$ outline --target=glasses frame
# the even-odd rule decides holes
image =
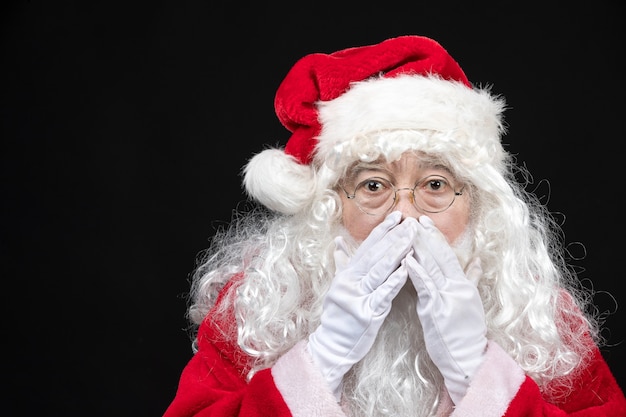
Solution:
[[[444,176],[435,174],[424,177],[416,182],[413,188],[407,187],[398,188],[390,181],[381,177],[370,177],[356,184],[354,192],[351,194],[347,192],[343,185],[339,184],[340,187],[346,195],[346,198],[353,201],[360,210],[367,215],[376,216],[384,215],[390,212],[398,203],[397,191],[402,191],[404,190],[411,191],[412,205],[420,211],[427,213],[440,213],[445,211],[451,207],[455,201],[457,196],[462,196],[465,188],[465,184],[458,192],[453,188],[454,193],[450,204],[441,210],[427,210],[421,207],[417,204],[417,200],[415,196],[415,190],[418,186],[431,177],[443,179],[447,183],[451,185],[452,183]],[[373,180],[379,180],[390,185],[394,192],[393,197],[393,203],[383,213],[370,213],[366,211],[361,206],[356,200],[356,191],[361,184]]]

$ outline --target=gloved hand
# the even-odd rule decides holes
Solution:
[[[310,335],[307,348],[339,401],[343,377],[352,366],[363,358],[370,349],[383,322],[390,310],[392,301],[405,283],[408,277],[403,260],[411,250],[417,227],[417,222],[414,218],[400,223],[401,212],[393,212],[369,234],[350,259],[343,237],[336,237],[335,261],[337,270],[323,304],[320,326]]]
[[[417,311],[423,330],[426,348],[432,360],[443,376],[445,384],[454,403],[458,404],[463,397],[476,370],[482,362],[487,343],[484,310],[476,285],[482,271],[479,260],[472,261],[464,273],[456,255],[430,218],[421,215],[417,234],[414,244],[414,252],[406,257],[406,268],[418,294]]]

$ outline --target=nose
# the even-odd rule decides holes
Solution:
[[[415,204],[413,189],[406,187],[396,189],[395,198],[396,198],[394,210],[398,210],[402,212],[402,218],[412,217],[417,218],[422,214],[418,210]],[[401,197],[402,191],[406,191],[406,198]]]

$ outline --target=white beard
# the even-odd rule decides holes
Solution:
[[[473,230],[471,226],[467,226],[465,230],[451,245],[451,246],[457,257],[463,270],[465,270],[471,259],[472,255],[474,251],[473,238]]]
[[[431,416],[435,414],[443,384],[443,380],[438,370],[432,362],[425,349],[422,329],[415,309],[417,296],[412,284],[409,280],[393,302],[392,310],[380,330],[373,346],[364,359],[354,366],[344,378],[344,400],[348,415],[355,417],[401,416]]]
[[[440,403],[444,385],[442,376],[431,360],[425,348],[422,327],[416,312],[417,293],[409,279],[394,301],[391,311],[380,330],[375,343],[364,359],[354,366],[344,379],[344,407],[349,415],[354,417],[403,416],[434,416]],[[469,228],[451,245],[456,254],[463,269],[467,266],[471,258],[473,250],[471,227]]]

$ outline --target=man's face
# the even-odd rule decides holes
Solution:
[[[339,191],[343,205],[343,224],[350,234],[358,241],[364,240],[392,209],[402,211],[403,218],[410,217],[417,218],[424,214],[431,218],[450,244],[454,243],[464,232],[470,220],[470,199],[467,193],[455,194],[461,192],[463,185],[456,182],[450,171],[443,166],[428,164],[413,152],[405,152],[398,161],[360,164],[352,169],[342,184],[345,192]],[[394,202],[393,191],[389,191],[390,199],[378,210],[370,210],[357,203],[357,199],[347,197],[353,195],[357,186],[365,182],[375,192],[374,186],[390,184],[396,189]],[[450,196],[445,197],[454,202],[447,208],[447,199],[443,210],[435,213],[428,211],[427,199],[434,198],[428,190],[436,191],[443,189],[438,187],[449,187]],[[432,177],[435,181],[419,182]],[[412,195],[416,195],[415,202]]]

